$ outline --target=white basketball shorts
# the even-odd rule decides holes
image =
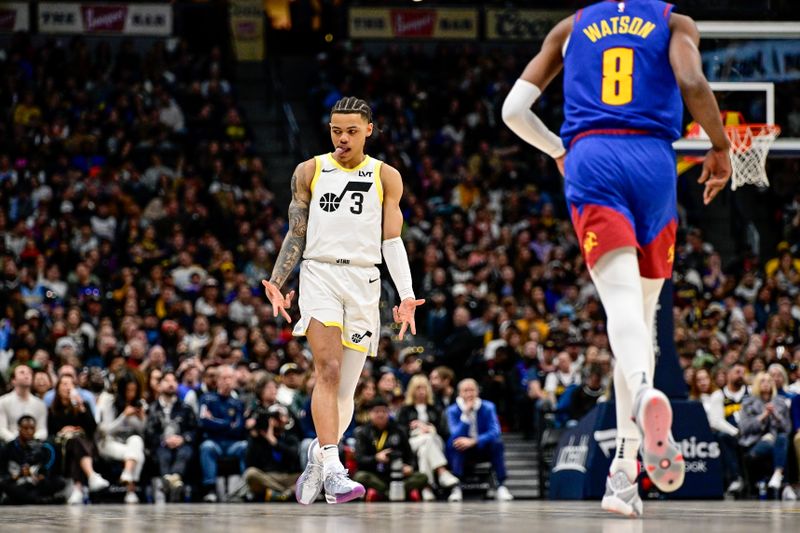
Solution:
[[[378,268],[374,266],[367,267],[326,263],[312,260],[304,260],[301,264],[299,279],[299,305],[301,316],[292,333],[296,336],[304,336],[312,318],[327,326],[337,327],[342,331],[342,346],[373,356],[377,354],[380,326],[379,308],[380,292],[380,273]]]

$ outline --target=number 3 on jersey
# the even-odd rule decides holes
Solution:
[[[633,83],[633,49],[629,48],[616,47],[605,50],[603,54],[603,73],[601,101],[606,104],[617,106],[628,104],[632,101]]]

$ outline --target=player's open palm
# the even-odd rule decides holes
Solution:
[[[279,288],[274,284],[267,280],[263,280],[262,283],[265,289],[265,293],[273,308],[273,316],[277,317],[279,313],[289,322],[291,322],[291,318],[286,310],[290,308],[295,292],[294,290],[291,291],[284,297]]]
[[[726,185],[731,175],[731,165],[729,152],[726,150],[715,150],[711,149],[707,154],[704,161],[701,175],[697,182],[705,185],[703,196],[704,204],[708,205]]]
[[[395,322],[402,324],[398,336],[399,340],[403,340],[406,330],[410,327],[411,334],[416,334],[415,319],[415,309],[425,303],[425,299],[419,299],[407,298],[402,301],[400,305],[393,308],[393,317]]]

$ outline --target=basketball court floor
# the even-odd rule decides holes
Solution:
[[[120,533],[147,532],[170,533],[175,531],[240,533],[272,531],[290,533],[417,533],[518,532],[527,533],[561,531],[572,533],[590,532],[619,533],[701,531],[705,533],[774,533],[800,530],[800,502],[721,501],[645,502],[646,518],[637,520],[609,515],[599,509],[599,502],[518,501],[505,503],[468,501],[460,504],[436,503],[360,503],[331,506],[320,503],[307,508],[296,504],[152,505],[101,505],[81,507],[52,506],[44,507],[0,507],[0,529],[3,533],[38,531],[80,531],[84,533]]]

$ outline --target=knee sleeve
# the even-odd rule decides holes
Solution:
[[[650,330],[645,320],[644,303],[637,256],[634,247],[623,247],[603,255],[590,272],[606,312],[609,342],[630,390],[635,391],[640,385],[652,383],[649,377],[652,357],[652,346]]]
[[[352,420],[354,409],[354,398],[355,390],[361,375],[366,357],[366,353],[346,348],[343,352],[343,356],[340,375],[340,382],[337,397],[337,401],[339,416],[339,420],[338,437],[341,438],[349,426]]]

